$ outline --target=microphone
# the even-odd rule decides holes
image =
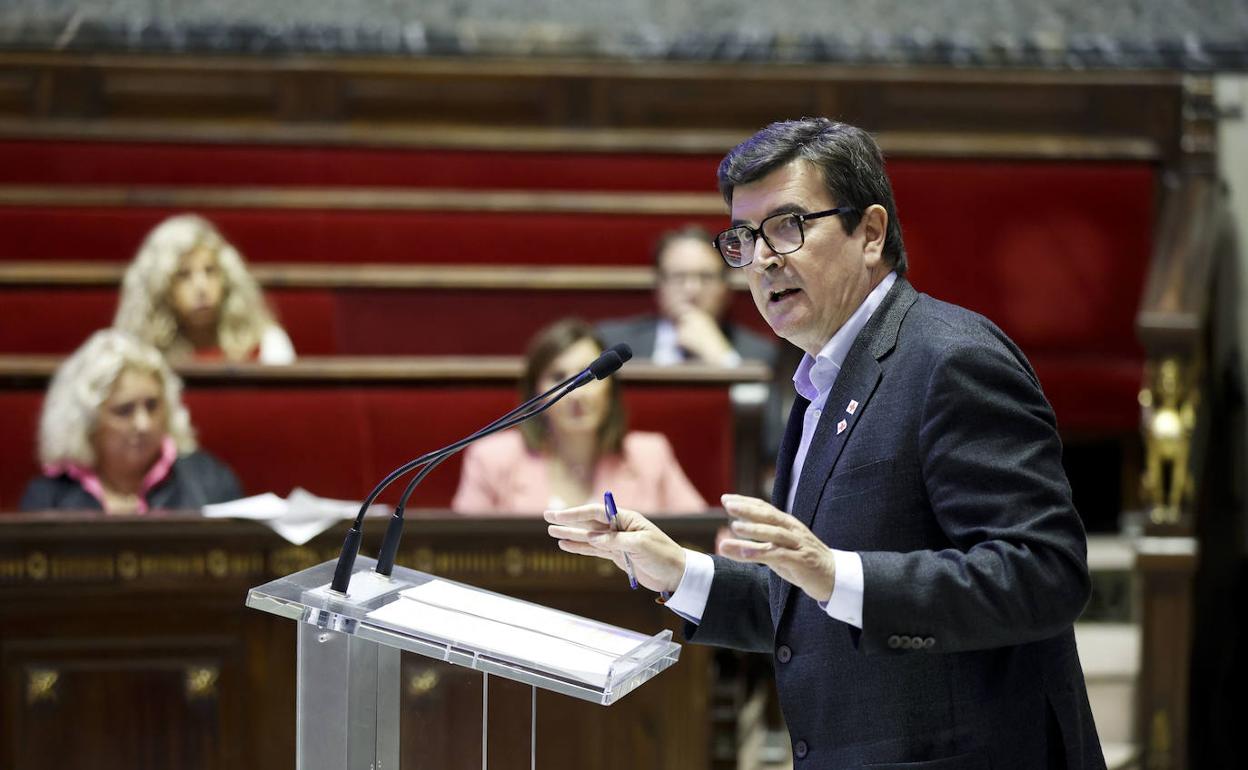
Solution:
[[[628,362],[633,356],[633,352],[630,346],[624,343],[620,343],[608,348],[608,352],[613,352],[620,358],[621,364]]]
[[[584,370],[570,381],[566,381],[533,399],[465,439],[431,454],[431,459],[419,473],[408,483],[394,511],[381,546],[375,569],[376,573],[387,576],[391,574],[401,538],[406,506],[416,487],[443,461],[472,442],[491,434],[512,427],[545,411],[574,390],[589,382],[588,373],[596,380],[603,380],[619,369],[623,362],[617,352],[612,349],[603,353]],[[527,411],[527,407],[553,394],[553,398]],[[624,346],[626,354],[631,358],[631,350]]]
[[[404,506],[414,487],[443,460],[479,439],[518,424],[544,411],[572,391],[586,384],[592,379],[601,380],[617,371],[632,354],[627,345],[617,345],[602,354],[585,369],[517,407],[467,437],[440,449],[425,454],[398,467],[377,484],[365,499],[353,524],[347,533],[330,588],[345,595],[361,542],[363,520],[368,509],[383,490],[399,477],[422,465],[426,466],[409,485],[395,511],[382,544],[376,571],[385,575],[390,575],[401,536]],[[553,394],[557,394],[551,401],[541,403]]]

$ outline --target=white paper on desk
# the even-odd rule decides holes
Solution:
[[[302,545],[330,527],[341,519],[355,517],[361,503],[318,497],[297,486],[285,500],[272,492],[223,503],[203,506],[203,516],[210,517],[248,518],[263,521],[280,536],[295,545]]]
[[[505,597],[482,593],[441,581],[436,580],[402,591],[401,598],[369,613],[368,617],[469,647],[536,664],[598,687],[605,686],[611,665],[621,656],[645,642],[647,637],[630,631],[605,629],[573,616]]]
[[[265,520],[271,519],[283,515],[287,512],[288,506],[286,501],[272,492],[268,492],[260,495],[250,496],[227,502],[206,505],[202,507],[202,515],[209,518],[218,517],[243,518]]]

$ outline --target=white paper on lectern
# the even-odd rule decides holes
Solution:
[[[400,593],[406,598],[495,620],[508,625],[532,629],[573,641],[588,647],[618,656],[626,654],[648,640],[645,636],[635,632],[605,628],[594,622],[542,606],[440,580],[432,581],[406,589]]]
[[[617,659],[645,642],[646,636],[625,630],[612,631],[560,612],[506,597],[485,593],[437,580],[401,591],[401,598],[369,613],[367,617],[516,660],[529,661],[599,687],[605,686],[612,665]]]

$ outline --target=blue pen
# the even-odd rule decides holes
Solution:
[[[604,503],[609,524],[614,531],[620,531],[618,522],[616,505],[612,493],[608,491],[604,493]],[[630,558],[626,552],[624,555],[626,569],[631,589],[636,590],[638,586],[636,579],[634,569]]]

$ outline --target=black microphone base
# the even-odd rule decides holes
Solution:
[[[330,588],[339,593],[346,594],[349,585],[353,567],[361,544],[362,532],[353,526],[347,533]]]
[[[390,576],[393,570],[398,548],[401,540],[404,520],[402,509],[397,509],[390,520],[377,560],[376,573],[385,576]]]

